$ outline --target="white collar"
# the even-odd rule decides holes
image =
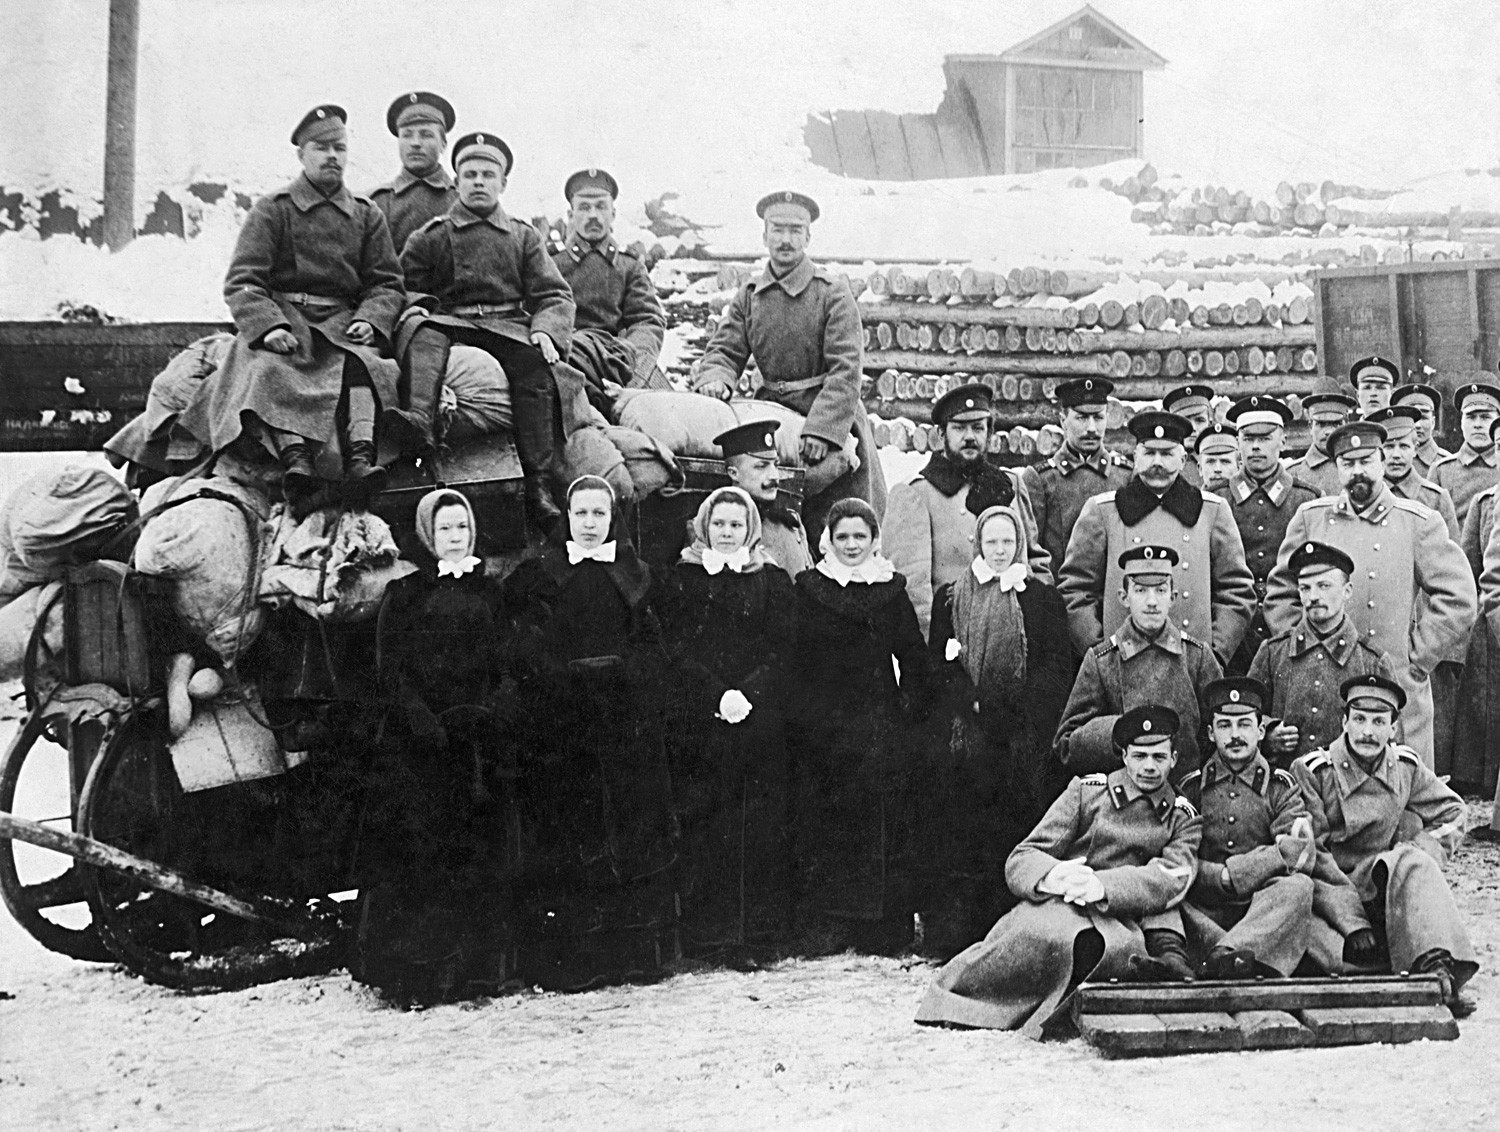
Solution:
[[[749,548],[743,545],[728,554],[724,554],[711,548],[705,548],[702,553],[702,564],[708,575],[716,575],[726,568],[735,573],[743,573],[750,560]]]
[[[616,542],[612,540],[604,543],[593,549],[586,549],[571,539],[566,542],[566,547],[570,565],[576,565],[585,560],[590,560],[602,563],[614,563],[616,559]]]
[[[456,578],[461,577],[467,574],[480,564],[480,559],[472,554],[457,561],[442,559],[437,559],[437,577],[450,576]]]
[[[1029,571],[1026,561],[1018,560],[999,573],[995,572],[982,557],[977,557],[972,561],[970,570],[981,586],[998,579],[1003,592],[1013,591],[1020,592],[1024,591]]]
[[[842,587],[846,587],[852,582],[868,584],[890,581],[895,573],[893,564],[881,555],[874,553],[857,567],[850,567],[836,561],[830,552],[818,561],[817,567],[818,571],[836,582]]]

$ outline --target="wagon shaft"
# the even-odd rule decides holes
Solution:
[[[101,842],[75,833],[55,829],[0,811],[0,838],[17,840],[65,854],[87,864],[122,874],[144,885],[274,929],[284,935],[311,941],[321,940],[326,934],[326,929],[265,897],[240,898],[196,882],[174,871]]]

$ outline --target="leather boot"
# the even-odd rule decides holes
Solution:
[[[287,444],[280,450],[279,458],[283,471],[282,494],[290,504],[310,496],[317,489],[318,483],[311,452],[308,446],[302,443]]]
[[[1187,959],[1185,938],[1177,932],[1165,929],[1145,929],[1144,934],[1148,956],[1132,955],[1129,964],[1132,974],[1141,981],[1156,982],[1195,981],[1196,975]]]
[[[438,403],[451,347],[447,334],[428,326],[415,333],[406,355],[407,387],[403,407],[386,409],[381,416],[381,427],[398,448],[401,454],[421,457],[434,447],[438,439],[435,433]]]
[[[1201,973],[1204,978],[1215,980],[1245,980],[1255,978],[1256,963],[1253,951],[1246,949],[1221,948],[1215,948],[1205,961]]]
[[[562,518],[562,513],[554,501],[549,487],[548,478],[545,474],[529,474],[525,475],[525,500],[527,516],[544,535],[550,535]]]
[[[364,501],[384,490],[387,478],[387,472],[376,463],[376,448],[372,441],[349,441],[344,464],[344,485],[346,497],[358,501]]]

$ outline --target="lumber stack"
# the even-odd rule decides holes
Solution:
[[[1002,423],[1034,429],[1056,417],[1050,405],[1058,381],[1093,375],[1112,380],[1122,401],[1155,402],[1176,385],[1203,381],[1228,398],[1261,392],[1295,397],[1311,390],[1319,373],[1313,293],[1307,283],[1287,272],[1258,274],[1238,282],[1204,278],[1198,269],[1131,272],[1053,269],[1013,269],[1007,272],[971,266],[934,271],[938,293],[917,291],[912,272],[895,267],[869,274],[861,305],[870,410],[880,417],[925,420],[932,404],[956,384],[980,380],[995,392]],[[1022,290],[1042,286],[1025,297],[1012,292],[1013,281]],[[944,288],[954,279],[958,286],[951,295]]]

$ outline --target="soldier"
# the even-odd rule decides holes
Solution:
[[[1459,538],[1461,531],[1452,499],[1447,490],[1424,478],[1416,466],[1418,410],[1414,406],[1404,405],[1377,410],[1364,418],[1382,426],[1387,436],[1382,448],[1385,464],[1385,478],[1394,495],[1420,503],[1439,513],[1455,542]]]
[[[402,339],[411,389],[411,409],[386,416],[393,426],[401,426],[403,447],[420,450],[430,444],[432,417],[451,341],[483,348],[501,363],[510,385],[515,423],[515,441],[525,477],[526,504],[533,520],[547,531],[562,517],[547,484],[552,464],[556,391],[551,370],[568,352],[575,308],[568,285],[545,252],[540,235],[528,224],[508,216],[498,202],[514,165],[510,147],[494,134],[476,133],[461,138],[453,148],[453,165],[458,178],[460,199],[446,214],[430,221],[410,237],[401,258],[413,302],[428,314],[403,321]]]
[[[1183,445],[1191,426],[1182,417],[1162,412],[1137,413],[1128,426],[1137,440],[1134,474],[1124,488],[1095,496],[1085,503],[1071,539],[1057,586],[1068,606],[1074,648],[1082,653],[1119,627],[1125,617],[1124,609],[1105,600],[1123,588],[1117,561],[1124,550],[1148,544],[1172,546],[1180,558],[1172,617],[1182,631],[1210,644],[1217,658],[1233,656],[1255,605],[1253,578],[1245,563],[1243,546],[1227,501],[1183,482],[1180,474],[1185,456]]]
[[[609,172],[593,168],[573,173],[563,186],[568,204],[565,244],[551,258],[572,290],[577,309],[570,361],[601,387],[604,380],[622,386],[670,387],[657,365],[666,326],[664,311],[644,262],[619,246],[612,234],[619,185]]]
[[[1305,398],[1302,403],[1311,433],[1311,444],[1304,455],[1287,466],[1293,477],[1315,488],[1320,496],[1336,496],[1341,489],[1337,469],[1327,449],[1328,438],[1349,419],[1357,403],[1335,383],[1326,384]]]
[[[372,191],[371,198],[386,218],[398,257],[409,235],[434,218],[443,215],[459,197],[454,182],[442,165],[442,158],[456,118],[453,106],[433,92],[413,91],[398,97],[389,107],[386,120],[389,132],[399,140],[398,153],[403,168],[393,180]]]
[[[1273,770],[1260,752],[1270,692],[1256,680],[1230,676],[1205,688],[1203,702],[1213,749],[1201,770],[1185,777],[1178,789],[1200,812],[1203,824],[1196,879],[1181,910],[1190,938],[1206,954],[1199,973],[1210,979],[1252,977],[1258,973],[1289,978],[1307,950],[1314,889],[1311,875],[1317,855],[1312,824],[1295,778],[1285,770]]]
[[[906,580],[907,589],[925,635],[929,626],[934,593],[943,585],[954,581],[967,569],[974,556],[973,534],[977,516],[993,505],[1015,505],[1026,525],[1024,554],[1033,574],[1046,584],[1053,582],[1046,554],[1038,540],[1036,522],[1019,473],[991,463],[987,457],[991,417],[992,392],[985,386],[976,384],[956,387],[933,404],[932,421],[943,429],[944,450],[933,454],[915,480],[892,489],[885,525],[884,552]]]
[[[1485,382],[1470,382],[1455,390],[1455,403],[1459,413],[1463,443],[1458,451],[1441,458],[1430,468],[1429,479],[1447,489],[1453,501],[1460,525],[1466,519],[1471,500],[1482,490],[1500,481],[1500,451],[1492,435],[1492,426],[1500,414],[1500,386]]]
[[[1191,442],[1195,462],[1199,475],[1199,484],[1205,490],[1227,498],[1231,481],[1238,474],[1240,465],[1238,431],[1234,424],[1215,422],[1204,427]]]
[[[1189,421],[1191,428],[1190,438],[1195,438],[1214,421],[1212,405],[1213,391],[1208,385],[1190,384],[1172,389],[1163,398],[1162,407],[1163,411],[1176,414]],[[1184,468],[1183,477],[1189,484],[1200,486],[1199,470],[1196,461],[1189,461]]]
[[[1172,741],[1180,722],[1170,707],[1145,704],[1118,718],[1111,735],[1121,766],[1110,773],[1074,779],[1030,835],[1011,852],[1006,864],[1006,883],[1021,902],[998,921],[986,937],[949,961],[932,981],[915,1015],[919,1023],[1016,1030],[1033,1039],[1047,1036],[1067,1017],[1068,995],[1080,982],[1139,977],[1191,979],[1179,906],[1196,872],[1201,822],[1192,805],[1175,793],[1167,778],[1177,759]],[[1094,946],[1076,948],[1087,935]],[[1074,957],[1089,954],[1088,964]]]
[[[1200,694],[1223,673],[1209,646],[1179,631],[1168,615],[1173,599],[1173,573],[1179,557],[1171,547],[1143,546],[1127,550],[1118,557],[1123,579],[1119,599],[1129,615],[1108,639],[1093,646],[1084,657],[1060,722],[1053,746],[1059,761],[1074,774],[1113,770],[1118,765],[1110,737],[1116,720],[1123,714],[1142,704],[1161,704],[1173,708],[1181,722],[1176,747],[1184,774],[1199,764]]]
[[[841,277],[816,264],[805,254],[819,206],[804,194],[788,191],[769,194],[757,204],[757,214],[764,222],[764,240],[771,257],[763,273],[740,288],[709,341],[693,386],[695,391],[728,400],[751,355],[764,378],[756,398],[776,401],[806,416],[800,445],[802,463],[810,468],[840,449],[852,432],[858,437],[859,468],[842,474],[804,506],[803,517],[811,541],[818,541],[828,507],[842,496],[863,498],[880,517],[885,513],[886,485],[861,398],[863,353],[860,313],[848,285]]]
[[[1259,647],[1269,636],[1264,617],[1265,584],[1292,516],[1300,504],[1318,496],[1317,489],[1293,477],[1279,458],[1285,439],[1285,429],[1292,419],[1291,411],[1282,401],[1268,396],[1252,395],[1235,402],[1226,418],[1238,427],[1241,468],[1225,493],[1242,539],[1247,563],[1254,578],[1257,602],[1255,612],[1241,644],[1226,667],[1231,674],[1244,674]]]
[[[1391,399],[1392,406],[1409,405],[1418,411],[1415,464],[1418,471],[1424,478],[1428,476],[1432,465],[1447,454],[1434,439],[1438,414],[1442,401],[1442,396],[1438,389],[1428,384],[1408,383],[1396,386]]]
[[[715,437],[713,442],[719,446],[726,462],[730,481],[747,492],[755,500],[762,522],[762,545],[773,559],[793,578],[813,565],[806,534],[799,516],[778,503],[780,476],[774,439],[779,421],[759,421],[742,424]]]
[[[1500,640],[1496,634],[1493,611],[1500,606],[1500,545],[1495,548],[1492,573],[1486,576],[1488,548],[1494,527],[1495,503],[1500,484],[1484,490],[1472,499],[1459,542],[1479,586],[1480,616],[1472,631],[1456,702],[1464,708],[1457,713],[1451,765],[1436,759],[1434,769],[1439,775],[1451,775],[1450,782],[1461,793],[1495,794],[1500,786]],[[1492,435],[1500,431],[1500,416],[1492,426]],[[1500,816],[1495,817],[1494,828],[1500,832]]]
[[[1471,1009],[1458,992],[1478,969],[1475,953],[1441,869],[1464,837],[1466,813],[1463,800],[1432,773],[1412,749],[1393,742],[1397,720],[1407,698],[1398,683],[1372,674],[1350,679],[1340,689],[1345,702],[1343,733],[1333,745],[1299,759],[1292,767],[1310,811],[1319,848],[1329,853],[1362,906],[1365,922],[1353,930],[1373,931],[1375,939],[1350,940],[1344,955],[1357,963],[1384,955],[1392,972],[1435,973],[1443,984],[1445,1002],[1460,1015]],[[1353,921],[1351,901],[1345,899],[1346,916]]]
[[[1122,488],[1130,477],[1125,461],[1107,449],[1103,442],[1107,427],[1107,403],[1114,384],[1102,378],[1085,378],[1061,382],[1054,393],[1060,407],[1063,444],[1047,461],[1030,466],[1021,475],[1033,510],[1052,576],[1056,578],[1063,564],[1069,537],[1087,498],[1106,490]]]
[[[1390,406],[1395,383],[1400,380],[1400,370],[1396,364],[1377,355],[1355,361],[1349,371],[1349,379],[1355,390],[1358,413],[1363,417],[1367,417],[1372,413]]]
[[[1404,719],[1406,740],[1429,763],[1434,757],[1433,704],[1429,673],[1473,626],[1478,598],[1467,563],[1435,511],[1393,495],[1384,481],[1383,427],[1370,422],[1351,422],[1335,432],[1328,443],[1345,486],[1339,496],[1306,502],[1293,517],[1267,588],[1266,617],[1273,634],[1291,631],[1301,619],[1297,582],[1289,563],[1294,551],[1309,542],[1324,542],[1339,547],[1354,561],[1351,619],[1365,644],[1388,654],[1397,681],[1406,689],[1411,706]]]
[[[1296,757],[1329,745],[1338,735],[1344,703],[1337,690],[1349,677],[1373,674],[1394,678],[1390,658],[1365,644],[1345,611],[1353,590],[1354,561],[1339,548],[1312,540],[1295,548],[1287,563],[1297,587],[1301,617],[1295,628],[1271,638],[1259,648],[1250,666],[1249,675],[1270,689],[1269,714],[1272,719],[1266,746],[1274,764],[1285,768]]]
[[[385,473],[375,465],[376,404],[395,404],[399,367],[381,354],[405,300],[401,273],[383,215],[367,198],[352,195],[343,184],[347,145],[346,114],[340,106],[321,105],[309,112],[291,134],[304,172],[288,186],[258,201],[241,229],[223,292],[239,333],[220,367],[201,385],[179,420],[183,429],[217,452],[239,437],[248,419],[257,422],[261,441],[278,457],[284,470],[283,493],[300,508],[317,490],[314,452],[342,432],[345,484],[360,499],[381,490]]]

